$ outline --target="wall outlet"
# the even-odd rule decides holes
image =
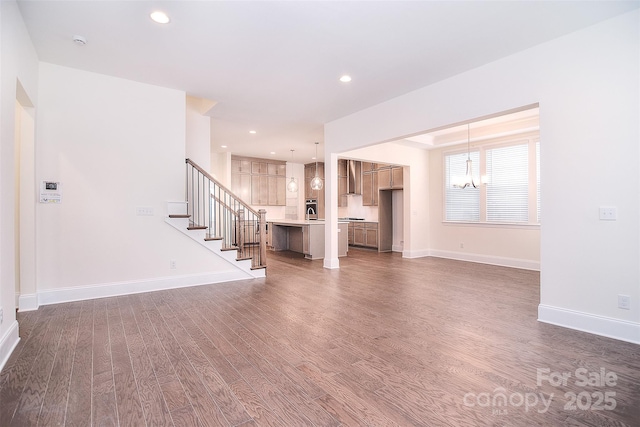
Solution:
[[[463,249],[464,248],[464,244],[462,243],[460,243],[460,249]]]
[[[618,308],[623,309],[630,310],[630,296],[626,295],[623,295],[619,294],[618,297]]]
[[[136,207],[136,215],[139,216],[152,216],[154,215],[154,211],[153,207]]]
[[[177,268],[176,261],[177,260],[170,260],[170,269],[175,269]]]
[[[617,220],[617,208],[615,207],[600,207],[599,210],[599,219],[602,220],[614,221]]]

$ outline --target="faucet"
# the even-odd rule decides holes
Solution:
[[[309,215],[314,213],[314,209],[311,207],[309,207],[306,212],[306,220],[308,221],[309,219]]]

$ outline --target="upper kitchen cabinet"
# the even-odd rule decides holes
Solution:
[[[366,162],[362,162],[363,169],[362,176],[362,202],[363,206],[378,206],[378,171],[365,171],[364,167]]]
[[[286,203],[286,163],[272,160],[232,156],[231,165],[231,190],[246,202],[252,205],[265,206],[284,206]]]
[[[403,189],[403,166],[393,166],[389,165],[386,167],[378,170],[378,185],[379,189]]]
[[[348,164],[348,160],[344,159],[339,159],[338,162],[338,207],[346,207],[348,204],[347,192],[348,190],[348,177],[347,172]]]

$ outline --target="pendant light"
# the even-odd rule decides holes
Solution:
[[[315,142],[316,146],[316,155],[315,157],[316,161],[315,172],[315,176],[311,181],[311,189],[314,190],[321,190],[323,187],[323,181],[318,175],[318,153],[317,155],[318,146],[319,142]]]
[[[298,184],[293,175],[292,175],[290,180],[287,185],[287,190],[290,192],[297,192],[298,190]],[[293,155],[294,151],[295,150],[291,149],[292,157],[292,164],[293,162]]]
[[[454,187],[461,188],[463,189],[470,186],[474,188],[478,188],[478,186],[475,182],[473,178],[472,169],[472,161],[470,158],[470,126],[468,123],[467,128],[468,150],[468,158],[466,161],[466,172],[465,176],[461,182],[454,184]]]

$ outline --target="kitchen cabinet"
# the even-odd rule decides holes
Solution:
[[[269,175],[286,176],[286,164],[282,164],[268,163],[267,166],[267,174]]]
[[[232,159],[231,162],[231,172],[232,174],[237,173],[245,173],[250,174],[251,172],[251,161],[246,159]]]
[[[353,221],[349,223],[348,243],[353,246],[359,246],[371,248],[378,248],[378,224],[375,222],[357,222]]]
[[[365,206],[378,206],[378,174],[377,170],[372,172],[362,172],[362,204]]]
[[[286,177],[282,176],[267,176],[268,186],[268,205],[285,205],[286,201]]]
[[[317,259],[323,259],[325,254],[325,221],[288,220],[284,220],[276,220],[268,222],[268,228],[270,235],[269,240],[271,243],[270,249],[275,251],[288,250],[304,254],[305,258],[314,260]],[[346,238],[348,227],[348,223],[343,221],[338,223],[338,257],[347,256],[348,247]]]
[[[378,170],[378,189],[403,189],[403,167],[399,166],[392,166]]]
[[[344,207],[348,206],[348,199],[347,195],[348,189],[348,160],[344,159],[339,159],[338,162],[338,207]]]
[[[251,178],[251,205],[267,205],[269,200],[269,195],[268,176],[252,175]]]
[[[265,206],[286,206],[286,163],[271,160],[254,158],[248,158],[232,156],[231,165],[231,191],[246,202],[252,205]]]
[[[231,191],[237,196],[241,199],[246,201],[250,200],[251,194],[251,174],[243,174],[237,173],[231,175]]]

